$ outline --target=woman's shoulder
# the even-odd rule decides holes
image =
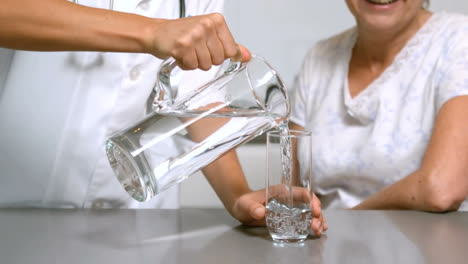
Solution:
[[[460,36],[468,38],[468,16],[463,14],[444,12],[439,12],[434,14],[437,18],[437,22],[436,24],[438,29],[445,33],[446,37],[448,37],[448,40],[456,36]]]
[[[443,11],[444,12],[436,12],[435,15],[440,17],[443,20],[448,21],[448,23],[454,25],[458,25],[462,26],[465,25],[465,27],[468,23],[468,16],[464,14],[458,13],[447,12]]]
[[[357,34],[356,27],[353,27],[340,33],[327,38],[321,40],[315,43],[308,51],[306,57],[306,61],[314,61],[316,62],[323,58],[327,61],[329,61],[331,57],[341,54],[343,51],[347,51],[353,47]]]
[[[460,14],[454,13],[442,12],[434,13],[435,17],[432,29],[435,33],[434,37],[436,37],[440,41],[440,45],[438,45],[442,48],[441,55],[446,59],[453,59],[460,56],[460,52],[465,53],[468,48],[468,16]]]

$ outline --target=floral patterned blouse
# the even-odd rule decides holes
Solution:
[[[437,114],[445,102],[455,97],[468,94],[468,17],[450,13],[435,13],[417,33],[412,37],[387,69],[361,93],[352,98],[349,93],[348,84],[348,68],[352,50],[357,38],[357,29],[353,28],[333,37],[317,43],[308,53],[295,83],[291,117],[291,121],[311,131],[313,136],[312,163],[314,182],[314,189],[321,199],[324,207],[339,208],[347,208],[355,206],[372,194],[408,175],[420,167]],[[468,208],[466,201],[459,209]]]

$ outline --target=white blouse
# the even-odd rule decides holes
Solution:
[[[468,95],[468,17],[460,15],[444,13],[435,13],[398,54],[393,63],[371,84],[353,99],[350,95],[348,85],[348,68],[352,50],[357,37],[357,29],[353,28],[329,39],[324,40],[315,45],[305,58],[302,69],[296,80],[292,108],[291,121],[311,131],[313,138],[313,165],[314,189],[321,199],[324,207],[347,208],[355,206],[372,194],[408,175],[420,167],[437,114],[445,102],[457,96]]]

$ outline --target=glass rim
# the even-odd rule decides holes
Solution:
[[[312,133],[310,131],[306,130],[300,130],[290,129],[289,131],[288,129],[288,133],[287,137],[290,138],[294,138],[311,136]],[[284,136],[278,130],[275,130],[267,132],[267,137],[272,137],[279,138],[282,136]]]

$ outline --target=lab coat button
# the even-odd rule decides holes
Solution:
[[[350,109],[347,109],[347,111],[348,115],[354,118],[356,118],[356,116],[354,112]]]
[[[138,79],[140,75],[140,70],[138,66],[135,66],[130,72],[130,79],[134,81]]]
[[[139,5],[138,3],[138,7],[145,11],[149,10],[150,6],[148,2],[149,1],[142,1]]]

